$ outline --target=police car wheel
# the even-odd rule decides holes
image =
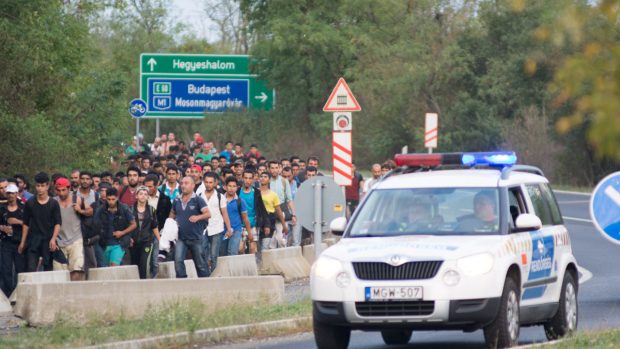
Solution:
[[[519,288],[513,278],[508,277],[505,282],[503,293],[501,299],[500,309],[496,317],[491,324],[484,328],[485,341],[488,347],[492,349],[501,348],[507,348],[517,345],[520,330],[519,311]]]
[[[385,344],[390,345],[401,345],[406,344],[410,341],[412,334],[412,330],[382,330],[381,334]]]
[[[554,340],[571,334],[577,329],[578,319],[578,306],[577,299],[578,287],[572,274],[568,270],[565,274],[562,286],[558,310],[554,317],[549,320],[544,326],[546,336],[550,340]]]
[[[316,344],[319,349],[346,349],[349,345],[351,330],[350,328],[336,326],[332,326],[313,320],[313,330]]]

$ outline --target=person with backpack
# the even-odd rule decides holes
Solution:
[[[249,167],[245,169],[243,176],[243,184],[238,193],[239,197],[245,202],[248,213],[248,219],[252,230],[244,230],[244,238],[252,242],[248,242],[248,249],[250,254],[255,254],[257,251],[257,243],[261,237],[263,238],[269,236],[271,231],[270,226],[270,219],[265,208],[260,189],[255,188],[255,171]]]
[[[205,228],[205,223],[210,217],[210,213],[206,203],[202,198],[194,193],[195,183],[192,177],[186,175],[181,182],[181,195],[174,200],[169,217],[176,221],[178,229],[178,237],[175,247],[175,269],[177,278],[187,278],[186,268],[184,263],[188,249],[191,251],[192,257],[197,271],[198,277],[206,277],[209,275],[207,265],[204,259],[203,235]]]
[[[133,264],[138,266],[140,279],[146,279],[150,260],[152,256],[153,244],[153,240],[160,238],[158,226],[158,220],[154,208],[148,204],[149,192],[147,186],[139,186],[136,192],[136,202],[132,208],[136,224],[136,229],[131,234],[130,252],[132,255]]]
[[[18,253],[18,247],[21,240],[22,232],[23,214],[24,204],[18,199],[19,189],[17,185],[9,184],[6,189],[7,205],[0,205],[0,249],[1,253],[0,268],[0,276],[2,283],[2,290],[8,298],[17,285],[17,274],[21,273],[26,271],[26,261],[23,255]]]
[[[228,176],[225,181],[227,210],[232,231],[228,231],[223,235],[220,250],[220,255],[227,256],[238,255],[242,236],[243,226],[247,231],[251,231],[251,226],[249,222],[247,208],[243,200],[241,200],[237,194],[238,186],[237,179],[233,176]],[[253,237],[248,237],[249,242],[253,241]]]
[[[106,203],[98,208],[95,214],[95,219],[99,228],[103,246],[105,246],[104,254],[105,266],[118,266],[122,264],[125,252],[124,246],[129,247],[130,243],[130,234],[137,226],[131,209],[126,205],[119,201],[117,188],[112,188],[107,189],[106,198]]]
[[[204,199],[211,214],[208,223],[204,242],[203,243],[205,254],[205,260],[208,264],[210,273],[214,271],[217,265],[217,259],[219,256],[219,251],[223,233],[233,232],[228,215],[227,204],[224,194],[217,190],[218,176],[215,172],[206,172],[203,177],[204,191],[199,195]]]
[[[52,240],[55,241],[67,260],[67,264],[63,264],[53,261],[54,270],[69,270],[71,281],[80,281],[84,279],[84,247],[80,216],[82,213],[83,202],[81,197],[77,197],[74,203],[73,198],[74,194],[70,192],[71,183],[67,178],[61,177],[56,180],[55,185],[57,195],[54,199],[59,203],[61,217],[62,221],[58,233],[52,236]]]
[[[84,269],[87,274],[89,269],[97,267],[97,262],[94,245],[99,241],[99,236],[94,225],[94,209],[90,206],[99,199],[99,193],[92,189],[93,185],[93,177],[91,173],[87,171],[80,171],[80,188],[76,191],[72,192],[72,200],[74,204],[76,204],[78,195],[81,199],[80,216],[82,233],[84,245]]]
[[[158,186],[159,177],[155,174],[151,173],[146,176],[144,183],[148,190],[149,195],[148,200],[149,205],[155,209],[155,213],[157,217],[158,227],[160,234],[160,238],[154,238],[152,251],[159,252],[159,241],[161,237],[161,231],[164,226],[165,222],[168,217],[171,210],[172,204],[170,199],[163,191],[158,189],[157,184]],[[155,278],[158,273],[159,262],[156,254],[151,255],[151,262],[150,266],[151,272],[151,277]]]
[[[268,161],[268,169],[271,177],[270,184],[270,189],[277,194],[280,202],[280,208],[285,218],[285,222],[291,222],[292,226],[296,224],[295,206],[293,202],[292,193],[289,182],[280,175],[281,170],[279,162],[274,161]],[[273,242],[277,242],[276,247],[286,247],[286,244],[288,232],[288,224],[277,221],[276,224],[276,230],[272,237],[273,238],[272,245],[273,247]]]

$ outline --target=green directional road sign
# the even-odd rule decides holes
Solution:
[[[248,109],[270,110],[274,107],[275,94],[273,90],[268,89],[267,84],[249,71],[251,57],[247,55],[212,55],[143,53],[140,58],[140,98],[146,102],[147,110],[143,118],[202,118],[205,113],[217,113],[227,111],[244,111]]]

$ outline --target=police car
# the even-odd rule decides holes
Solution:
[[[578,309],[578,267],[572,252],[570,238],[554,195],[542,171],[534,167],[516,164],[516,155],[511,152],[494,153],[406,154],[396,156],[395,161],[400,167],[389,174],[374,187],[348,222],[342,217],[331,222],[331,231],[343,237],[339,243],[324,251],[311,269],[311,286],[315,342],[319,348],[347,348],[352,330],[380,331],[385,344],[406,344],[415,330],[462,330],[467,332],[482,329],[488,348],[502,348],[517,345],[521,326],[543,325],[548,339],[554,339],[571,334],[577,329]]]

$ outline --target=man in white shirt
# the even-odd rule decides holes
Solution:
[[[228,215],[227,208],[227,201],[224,194],[219,193],[216,189],[218,181],[218,175],[213,172],[207,172],[203,177],[203,182],[205,189],[200,195],[204,199],[211,214],[206,231],[206,235],[203,241],[205,259],[209,267],[210,272],[214,271],[216,267],[219,254],[220,244],[222,237],[222,233],[227,232],[233,233]]]

